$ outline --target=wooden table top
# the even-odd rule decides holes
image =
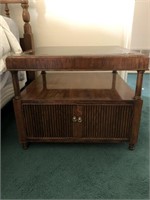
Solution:
[[[6,60],[8,70],[12,71],[15,70],[31,70],[35,71],[42,70],[71,70],[69,71],[76,70],[98,71],[111,70],[148,70],[148,66],[149,58],[143,54],[120,47],[116,46],[69,46],[65,47],[61,46],[55,46],[51,47],[42,47],[36,48],[34,52],[30,51],[20,54],[9,56]]]

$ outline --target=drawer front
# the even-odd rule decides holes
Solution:
[[[72,116],[73,110],[73,106],[69,105],[49,105],[27,104],[23,104],[22,106],[24,118],[24,121],[26,129],[26,133],[28,138],[41,138],[58,137],[72,137],[73,135]]]
[[[133,106],[132,104],[128,104],[112,105],[107,104],[105,105],[86,105],[82,107],[82,116],[83,120],[82,127],[82,137],[85,138],[97,138],[108,139],[123,138],[128,139],[131,133],[131,128],[133,117]]]

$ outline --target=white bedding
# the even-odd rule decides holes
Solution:
[[[11,100],[14,95],[14,91],[13,88],[11,75],[9,71],[7,71],[6,64],[5,60],[7,59],[5,58],[13,53],[15,53],[17,54],[22,52],[22,50],[18,41],[19,41],[19,33],[18,28],[14,21],[12,19],[4,17],[0,15],[0,86],[1,102],[0,106],[1,108],[10,100]],[[25,84],[26,79],[25,72],[20,72],[18,75],[21,89]]]

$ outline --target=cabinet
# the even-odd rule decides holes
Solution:
[[[133,116],[133,104],[124,104],[116,105],[110,104],[82,105],[78,106],[70,105],[53,105],[23,104],[22,106],[25,126],[26,128],[26,136],[28,140],[48,140],[54,141],[61,140],[66,141],[70,139],[75,142],[80,142],[93,140],[97,141],[104,140],[124,140],[128,141],[130,136],[132,124]]]
[[[30,55],[10,56],[7,60],[7,64],[12,74],[15,92],[14,106],[20,142],[27,149],[27,144],[33,142],[83,142],[121,142],[125,141],[129,143],[129,148],[133,149],[137,141],[141,114],[142,104],[141,93],[143,73],[148,67],[148,58],[143,55],[134,52],[126,53],[126,49],[111,47],[99,47],[91,48],[85,47],[75,48],[55,48],[53,47],[34,52]],[[39,71],[37,70],[42,70],[42,74],[31,83],[20,93],[17,76],[17,72],[22,69]],[[131,69],[138,70],[137,77],[137,82],[135,92],[126,84],[118,74],[117,70]],[[112,70],[112,72],[100,72],[106,69],[106,71]],[[50,70],[54,72],[46,73],[45,70]],[[46,51],[48,54],[44,55]]]

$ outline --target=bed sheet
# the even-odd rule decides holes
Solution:
[[[9,71],[7,71],[6,64],[6,57],[12,54],[13,53],[20,53],[23,51],[22,50],[19,43],[19,31],[17,26],[15,22],[11,19],[0,15],[0,59],[0,89],[1,101],[0,108],[1,108],[10,100],[11,100],[14,95],[14,92],[12,83],[12,79],[11,75]],[[18,74],[19,82],[21,89],[25,84],[26,80],[26,76],[25,72],[20,72]]]

